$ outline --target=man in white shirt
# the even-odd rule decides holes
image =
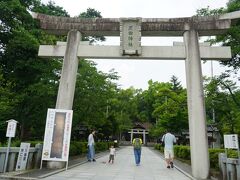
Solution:
[[[88,160],[89,162],[93,161],[97,161],[95,159],[95,153],[94,144],[95,146],[94,137],[95,132],[94,129],[90,135],[89,133],[88,140]]]
[[[173,148],[173,144],[176,143],[176,139],[174,135],[169,132],[168,132],[164,135],[163,135],[162,139],[162,143],[164,140],[164,154],[167,166],[167,168],[170,168],[170,165],[172,169],[174,167],[173,164],[174,153]]]

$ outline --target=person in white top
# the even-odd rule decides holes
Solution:
[[[95,132],[94,129],[90,135],[89,133],[88,140],[88,157],[87,157],[89,162],[93,161],[97,161],[95,159],[95,153],[94,144],[95,146],[94,137]]]
[[[111,146],[109,150],[110,150],[109,161],[108,162],[109,164],[112,160],[112,165],[114,162],[114,156],[116,155],[116,151],[114,147],[115,146]]]
[[[173,144],[176,143],[176,137],[172,134],[169,132],[167,132],[164,136],[163,134],[162,141],[163,143],[164,141],[164,154],[167,166],[167,168],[170,168],[170,165],[172,169],[174,167],[173,165],[174,153],[173,148]]]

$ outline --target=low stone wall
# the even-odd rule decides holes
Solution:
[[[40,144],[38,144],[34,147],[32,147],[30,148],[28,158],[26,170],[27,169],[39,168],[40,166],[41,157],[42,153],[42,145]],[[15,171],[16,167],[17,160],[20,148],[21,147],[11,147],[9,153],[7,167],[6,172]],[[0,147],[0,172],[1,174],[4,170],[4,167],[6,155],[7,147]]]

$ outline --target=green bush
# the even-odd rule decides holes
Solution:
[[[70,146],[70,153],[69,151],[70,156],[85,154],[87,153],[87,142],[71,141]]]
[[[25,142],[30,143],[30,146],[33,147],[34,147],[38,144],[43,144],[43,141],[27,141]]]
[[[88,151],[87,142],[71,141],[70,148],[70,153],[69,151],[70,156],[80,155],[85,154],[87,154]],[[113,142],[96,142],[95,145],[95,151],[98,152],[104,151],[109,149],[110,146],[113,145]]]
[[[81,142],[81,151],[84,155],[85,154],[88,152],[87,142]]]
[[[214,169],[218,169],[219,168],[218,161],[218,157],[219,153],[225,153],[225,149],[209,149],[210,165],[210,167]],[[227,153],[227,157],[230,158],[238,158],[238,152],[235,150],[228,150]]]
[[[11,147],[20,147],[21,141],[19,140],[15,140],[11,142]],[[6,148],[8,143],[9,142],[6,142]]]
[[[95,146],[95,151],[98,152],[102,151],[107,150],[109,149],[112,144],[113,146],[113,142],[97,142]]]
[[[190,147],[188,146],[174,146],[174,152],[176,148],[177,150],[178,148],[177,154],[176,152],[176,157],[178,157],[186,160],[190,160]]]
[[[218,154],[221,153],[225,152],[225,150],[223,149],[209,149],[209,155],[210,163],[210,167],[214,169],[218,169],[219,168],[218,163]]]
[[[228,150],[227,153],[229,155],[226,155],[230,158],[238,158],[238,154],[237,150]]]
[[[76,145],[76,144],[71,142],[70,144],[69,155],[71,156],[78,155],[78,149]]]
[[[154,149],[160,150],[159,146],[161,145],[159,144],[155,144],[154,147]]]
[[[164,147],[160,144],[155,144],[154,147],[156,149],[163,153],[164,151]]]

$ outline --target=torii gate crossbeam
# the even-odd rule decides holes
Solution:
[[[184,44],[180,45],[170,46],[142,46],[142,54],[139,56],[123,56],[119,53],[120,51],[120,46],[100,46],[82,45],[80,42],[78,50],[77,55],[80,58],[105,59],[139,59],[162,60],[185,60],[186,56]],[[202,46],[200,44],[200,56],[202,60],[227,60],[231,58],[231,54],[230,47],[218,47]],[[45,57],[64,57],[66,49],[66,43],[58,43],[54,46],[48,45],[40,45],[38,56]]]

